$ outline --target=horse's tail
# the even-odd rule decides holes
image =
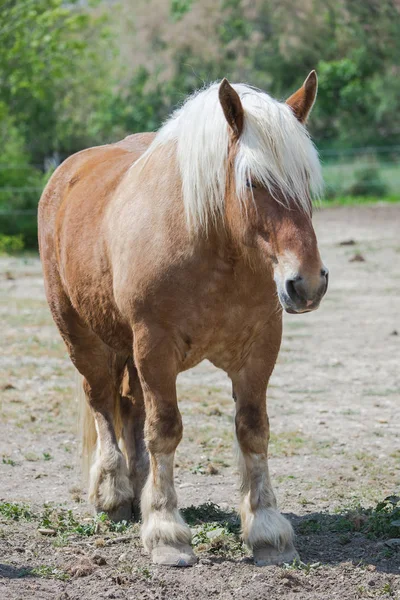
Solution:
[[[97,446],[97,433],[94,416],[87,400],[83,387],[83,381],[81,376],[77,372],[77,386],[76,395],[78,403],[78,414],[81,443],[81,465],[82,475],[86,484],[89,479],[90,469],[95,458],[95,454]],[[117,393],[114,406],[113,422],[117,440],[120,440],[120,445],[122,445],[122,421],[120,395]]]
[[[76,394],[78,405],[78,425],[80,436],[81,446],[80,450],[81,466],[82,475],[85,483],[88,481],[90,469],[93,459],[97,443],[97,435],[94,418],[85,394],[83,387],[83,379],[77,372],[76,381]]]

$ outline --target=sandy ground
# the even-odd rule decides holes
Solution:
[[[280,507],[294,523],[302,564],[283,567],[255,568],[248,559],[234,527],[209,523],[213,516],[198,517],[206,501],[214,503],[235,522],[228,510],[237,508],[239,497],[233,447],[233,406],[228,378],[206,362],[179,377],[179,398],[186,433],[177,453],[176,484],[180,506],[195,505],[196,550],[201,560],[196,567],[181,571],[152,566],[140,546],[138,524],[114,532],[103,522],[91,536],[81,536],[75,523],[93,523],[77,465],[78,443],[76,428],[75,375],[46,306],[38,257],[0,258],[1,371],[0,376],[0,525],[0,599],[120,599],[289,598],[400,598],[400,548],[387,546],[387,536],[376,537],[365,529],[368,510],[400,488],[399,414],[400,410],[400,205],[325,209],[314,216],[322,256],[330,270],[330,289],[318,312],[300,316],[285,315],[283,347],[270,386],[268,401],[272,434],[270,469]],[[42,513],[50,514],[55,536],[44,535],[38,531],[48,524]],[[23,504],[29,513],[8,514],[8,503]],[[59,525],[63,510],[71,510],[69,525]],[[365,261],[351,261],[359,253]],[[352,239],[353,245],[340,245]]]

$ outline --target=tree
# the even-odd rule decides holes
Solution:
[[[66,5],[62,0],[27,0],[20,2],[13,0],[2,0],[0,11],[0,100],[7,105],[26,141],[27,148],[36,162],[42,162],[45,157],[57,152],[65,153],[75,150],[85,138],[82,129],[99,89],[101,76],[105,71],[104,62],[96,58],[96,47],[101,41],[104,34],[100,22],[96,22],[88,13],[76,7],[74,0]]]

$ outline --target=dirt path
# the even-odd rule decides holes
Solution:
[[[180,505],[197,507],[185,514],[194,529],[196,549],[201,559],[198,566],[181,572],[152,566],[141,549],[137,524],[113,532],[106,522],[94,524],[76,468],[78,443],[75,433],[74,373],[50,317],[44,296],[38,258],[0,258],[1,371],[0,375],[0,599],[69,599],[138,598],[142,599],[267,598],[400,598],[400,551],[387,538],[400,538],[400,530],[385,513],[367,510],[400,489],[400,367],[400,205],[323,210],[314,217],[323,258],[330,269],[330,290],[319,311],[302,316],[285,316],[285,335],[279,361],[272,379],[268,400],[272,434],[270,468],[280,507],[293,520],[298,536],[298,546],[303,563],[285,568],[256,568],[249,562],[239,540],[237,519],[230,511],[238,505],[237,479],[233,454],[233,410],[228,379],[206,362],[179,377],[179,395],[186,433],[177,455],[176,482]],[[55,529],[55,536],[39,534],[38,528]],[[358,253],[365,261],[349,261]],[[348,240],[356,241],[354,245],[339,245]]]

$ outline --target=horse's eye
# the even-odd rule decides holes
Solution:
[[[249,188],[256,188],[256,185],[250,180],[246,180],[246,186]]]

